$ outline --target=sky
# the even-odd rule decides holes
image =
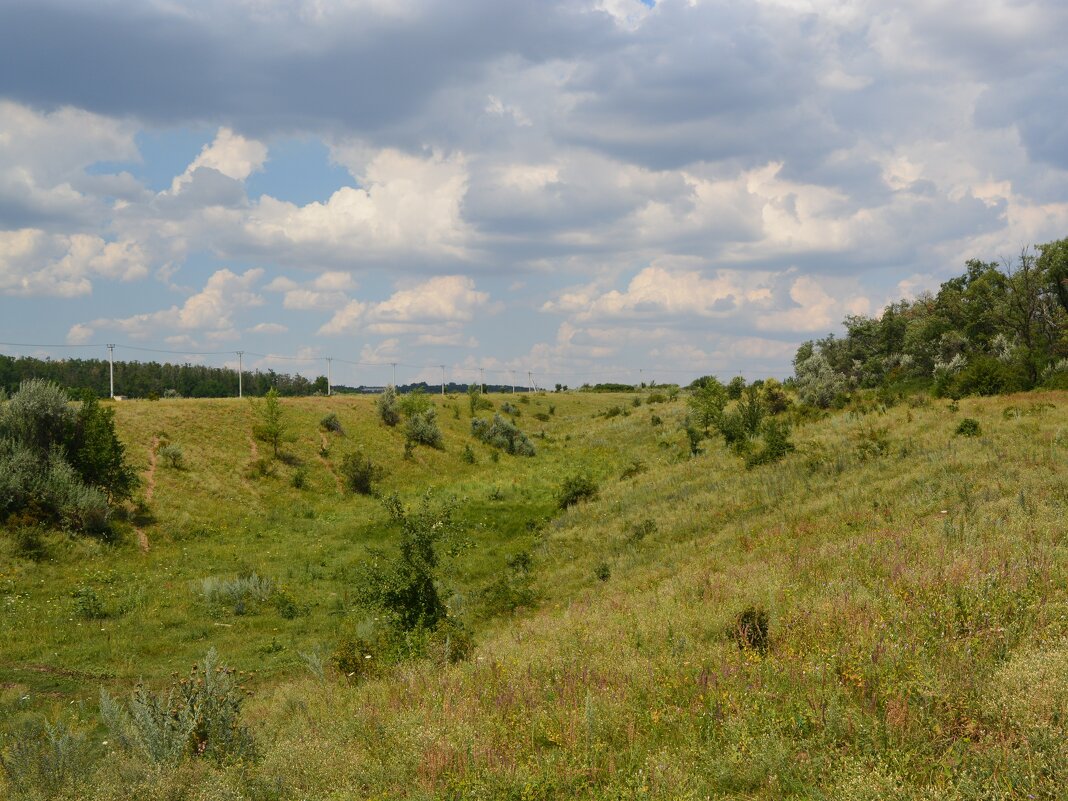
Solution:
[[[1068,5],[1061,0],[658,0],[461,0],[98,0],[5,0],[0,5],[0,339],[7,354],[104,357],[106,343],[117,343],[116,357],[235,365],[241,349],[245,367],[325,375],[340,384],[377,384],[415,380],[470,380],[483,368],[487,381],[572,385],[600,381],[686,381],[703,374],[786,377],[799,342],[839,331],[846,314],[878,314],[887,303],[935,289],[972,258],[1010,262],[1026,247],[1068,236]]]

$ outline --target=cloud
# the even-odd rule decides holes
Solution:
[[[99,237],[86,234],[59,235],[47,233],[40,229],[29,228],[12,231],[0,231],[0,293],[10,295],[41,295],[71,297],[92,293],[92,277],[131,281],[148,276],[145,254],[137,243],[129,241],[108,242]]]
[[[265,323],[259,323],[246,329],[247,332],[257,334],[281,334],[286,333],[290,330],[287,326],[277,323]]]
[[[190,336],[198,335],[215,340],[230,338],[235,334],[233,317],[241,310],[262,305],[263,299],[254,289],[263,275],[264,270],[256,268],[237,274],[228,269],[218,270],[210,276],[202,290],[191,296],[180,306],[176,305],[155,312],[139,314],[124,318],[96,319],[89,325],[95,329],[104,328],[122,332],[138,339],[146,339],[173,332]]]

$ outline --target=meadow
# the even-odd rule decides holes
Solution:
[[[433,399],[445,447],[405,449],[404,434],[379,421],[372,397],[343,395],[282,400],[289,432],[280,461],[252,433],[256,412],[247,400],[169,400],[116,403],[117,429],[142,483],[113,541],[53,532],[29,555],[6,536],[0,558],[0,713],[7,749],[29,720],[64,721],[78,764],[50,787],[19,787],[7,772],[0,794],[78,798],[269,799],[723,798],[930,799],[1063,798],[1068,781],[1068,392],[1046,392],[946,401],[919,395],[890,404],[860,393],[846,410],[795,417],[787,458],[750,469],[717,438],[704,439],[694,456],[685,431],[686,403],[647,390],[631,393],[547,393],[487,396],[498,407],[510,402],[537,452],[533,458],[507,455],[472,438],[467,396]],[[434,654],[351,670],[343,659],[346,643],[360,642],[368,621],[356,602],[362,568],[377,549],[390,554],[398,535],[380,498],[350,493],[341,478],[343,457],[357,451],[384,467],[379,494],[397,493],[405,506],[452,501],[468,547],[442,562],[438,580],[474,645],[462,660]],[[249,691],[241,716],[256,742],[256,756],[218,763],[194,757],[163,767],[121,749],[99,720],[100,689],[124,698],[140,683],[158,689],[186,674],[212,648]],[[578,475],[598,486],[596,496],[561,510],[559,488]],[[344,433],[319,425],[333,412]]]

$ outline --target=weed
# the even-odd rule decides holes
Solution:
[[[955,436],[974,437],[978,437],[981,433],[981,427],[978,421],[972,418],[966,418],[962,419],[955,429]]]
[[[769,617],[767,612],[763,607],[749,606],[736,617],[728,633],[736,642],[741,650],[752,650],[762,654],[767,652],[769,645]]]
[[[631,544],[636,544],[641,542],[648,536],[652,536],[657,532],[658,528],[656,521],[651,518],[645,518],[631,527],[630,532],[627,538]]]
[[[66,721],[60,720],[53,723],[35,718],[23,722],[19,728],[9,732],[3,739],[10,743],[6,748],[0,739],[0,765],[10,790],[18,797],[27,798],[54,797],[66,791],[75,789],[87,780],[97,756],[96,751],[84,734],[72,728]]]
[[[100,716],[116,743],[122,748],[158,764],[175,764],[186,758],[207,758],[219,763],[238,759],[250,761],[257,755],[251,731],[240,723],[240,715],[246,692],[235,682],[234,671],[218,664],[216,649],[210,649],[201,666],[194,665],[189,677],[174,682],[165,693],[153,693],[142,685],[124,702],[113,698],[103,689],[100,694]]]
[[[473,450],[469,444],[465,444],[464,448],[460,456],[461,461],[467,464],[476,464],[476,458]]]
[[[175,470],[183,470],[185,467],[185,460],[183,448],[175,443],[168,443],[159,447],[156,453],[163,464],[168,467]]]
[[[624,468],[620,476],[621,481],[632,478],[643,473],[647,470],[647,465],[641,458],[635,458]]]
[[[601,561],[594,567],[594,575],[596,579],[602,582],[607,582],[611,576],[611,570],[609,565],[605,561]]]
[[[86,620],[98,620],[107,618],[108,614],[102,600],[94,589],[89,586],[81,586],[71,594],[74,601],[74,611],[80,617]]]
[[[651,426],[656,427],[661,426],[663,423],[662,418],[655,414],[651,414],[650,421]]]

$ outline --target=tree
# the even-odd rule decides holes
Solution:
[[[401,418],[397,400],[396,388],[392,385],[388,385],[376,401],[376,408],[381,419],[384,424],[391,427],[396,426],[399,422]]]
[[[714,376],[708,376],[701,379],[701,384],[695,387],[687,402],[697,424],[706,432],[717,424],[722,415],[728,400],[728,391]]]
[[[278,391],[273,386],[259,403],[249,398],[259,422],[253,425],[253,435],[267,444],[271,445],[274,457],[278,457],[281,444],[291,439],[288,429],[288,423],[285,418]]]

